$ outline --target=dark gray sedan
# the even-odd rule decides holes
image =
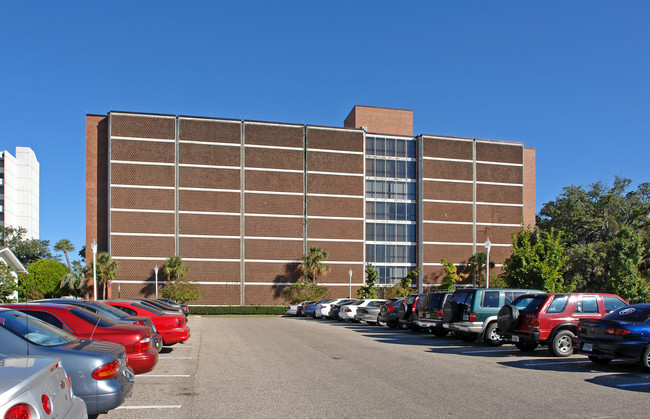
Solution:
[[[84,400],[89,415],[102,413],[120,406],[131,393],[134,382],[134,375],[126,365],[126,356],[124,347],[118,344],[100,341],[83,340],[33,317],[14,310],[0,308],[0,352],[9,355],[21,355],[59,357],[71,380],[74,394]]]

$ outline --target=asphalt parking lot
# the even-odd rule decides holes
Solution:
[[[181,417],[185,418],[276,417],[419,417],[463,416],[468,417],[551,417],[647,417],[650,406],[650,374],[639,370],[635,364],[628,362],[614,362],[605,366],[593,364],[584,356],[576,355],[566,358],[554,358],[542,347],[531,354],[524,354],[512,346],[493,347],[425,334],[360,324],[292,317],[262,318],[212,318],[191,316],[189,322],[193,337],[187,342],[164,349],[153,372],[137,376],[133,395],[119,408],[99,418]]]

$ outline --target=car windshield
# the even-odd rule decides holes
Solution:
[[[60,329],[31,316],[15,311],[0,311],[0,325],[17,335],[35,344],[42,346],[57,346],[77,341],[78,338]]]
[[[534,296],[526,296],[520,298],[516,300],[512,303],[519,311],[529,313],[533,313],[537,312],[540,307],[544,302],[547,296],[532,297]]]
[[[635,323],[641,323],[650,321],[650,306],[637,307],[631,306],[633,307],[623,307],[611,313],[602,319],[611,320],[628,322]]]

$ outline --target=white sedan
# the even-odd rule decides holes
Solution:
[[[372,302],[384,302],[387,300],[379,299],[365,299],[359,301],[353,302],[342,307],[339,313],[339,317],[344,320],[356,320],[355,316],[358,308],[361,307],[365,307]]]

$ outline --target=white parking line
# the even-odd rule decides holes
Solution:
[[[182,407],[182,405],[145,405],[141,406],[119,406],[115,409],[165,409],[174,408],[178,409]]]
[[[645,382],[647,383],[632,383],[622,384],[618,384],[617,387],[625,387],[642,386],[649,386],[650,384],[650,382]]]
[[[159,375],[153,374],[144,374],[139,376],[140,377],[181,377],[185,378],[186,377],[190,377],[190,375],[172,374],[164,375],[166,374],[157,374]]]
[[[572,364],[585,363],[591,363],[591,361],[587,360],[585,361],[561,361],[551,362],[531,363],[527,363],[523,365],[525,366],[533,366],[554,365]]]

